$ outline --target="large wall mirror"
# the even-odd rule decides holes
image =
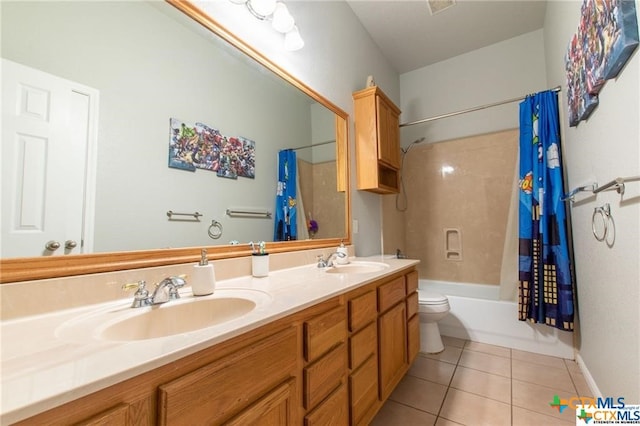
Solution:
[[[213,259],[249,255],[249,241],[266,241],[271,252],[327,247],[350,241],[347,114],[229,33],[190,2],[3,2],[1,16],[3,75],[2,245],[0,265],[0,283],[196,261],[201,247],[207,247]],[[277,211],[278,151],[292,149],[297,155],[297,186],[298,238],[292,241],[277,241]],[[176,139],[184,143],[194,127],[216,137],[216,155],[217,166],[194,167],[193,151],[201,158],[204,148],[176,148]],[[23,122],[20,111],[42,118],[48,128]],[[308,235],[306,225],[312,217],[318,225],[318,231]],[[18,82],[7,97],[5,76]],[[56,154],[55,137],[70,143]],[[170,159],[181,159],[183,167],[169,167]],[[70,92],[59,105],[57,92]],[[59,222],[59,229],[52,231],[51,220]],[[55,117],[63,124],[55,128]],[[60,246],[47,246],[52,240]]]

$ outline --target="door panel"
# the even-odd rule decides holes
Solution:
[[[82,247],[83,239],[93,240],[91,235],[83,235],[87,229],[92,229],[92,215],[85,215],[87,211],[93,212],[93,208],[85,205],[85,192],[94,185],[87,161],[90,153],[94,151],[98,92],[94,89],[6,60],[2,59],[2,242],[0,253],[1,258],[28,256],[74,254],[91,251]],[[56,241],[61,246],[56,250],[46,250],[47,241]],[[65,249],[65,241],[76,241],[76,248]]]

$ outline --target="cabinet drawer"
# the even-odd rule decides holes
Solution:
[[[355,425],[360,423],[370,407],[377,401],[378,393],[378,381],[377,356],[374,355],[368,358],[364,364],[355,372],[349,377],[351,409],[351,423]]]
[[[130,424],[128,415],[129,405],[122,403],[108,410],[76,424],[79,426],[90,426],[107,425],[111,424],[116,425],[125,425]]]
[[[294,328],[290,328],[253,344],[159,387],[159,413],[158,424],[163,425],[174,425],[215,424],[220,423],[261,397],[285,379],[295,375],[297,364],[298,344],[297,333]]]
[[[417,271],[412,271],[406,275],[406,294],[410,294],[413,292],[418,290],[419,284],[419,275]]]
[[[349,341],[349,367],[353,370],[357,368],[372,354],[376,353],[377,343],[377,334],[376,323],[372,322],[371,324],[351,337]]]
[[[348,396],[346,386],[343,384],[320,405],[314,410],[305,416],[304,425],[307,426],[324,426],[328,425],[345,426],[349,424],[348,414],[349,410],[348,401]]]
[[[412,317],[417,313],[418,313],[419,307],[419,296],[417,292],[414,292],[409,294],[406,301],[407,305],[407,318],[411,318]]]
[[[358,330],[374,320],[377,316],[376,297],[375,291],[373,290],[355,298],[348,302],[349,312],[349,330],[353,332]]]
[[[230,421],[225,423],[226,426],[238,426],[259,424],[262,426],[287,426],[295,423],[292,417],[293,407],[294,403],[292,401],[295,390],[295,379],[291,379],[270,392],[254,404],[235,417]]]
[[[409,364],[411,364],[419,352],[420,344],[419,315],[415,315],[409,319],[407,326],[408,340],[408,351],[407,355]]]
[[[304,350],[305,358],[307,362],[313,361],[339,343],[346,341],[347,331],[346,316],[344,307],[340,306],[304,322]]]
[[[314,407],[328,395],[333,390],[339,386],[345,375],[347,370],[347,362],[346,345],[343,343],[321,358],[309,366],[305,368],[303,373],[304,381],[304,408],[309,409]]]
[[[382,285],[378,289],[378,308],[379,312],[383,312],[390,308],[400,301],[405,298],[405,277],[399,277],[394,280]]]

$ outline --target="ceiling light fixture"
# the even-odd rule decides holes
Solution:
[[[264,21],[271,21],[272,27],[279,32],[285,34],[284,45],[285,49],[291,51],[299,50],[304,46],[304,42],[301,37],[298,29],[293,18],[289,12],[287,7],[283,2],[275,0],[229,0],[233,3],[238,4],[244,4],[252,15],[259,20]]]
[[[455,0],[427,0],[427,1],[431,15],[434,15],[447,9],[455,5]]]

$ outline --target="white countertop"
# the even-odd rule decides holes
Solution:
[[[328,299],[417,264],[416,260],[390,258],[385,255],[351,260],[386,263],[389,267],[382,271],[363,274],[329,274],[313,265],[308,265],[271,272],[268,277],[258,278],[247,276],[216,282],[217,294],[246,291],[250,293],[261,293],[261,299],[266,300],[249,313],[227,322],[191,332],[151,339],[132,341],[110,341],[94,336],[91,319],[99,318],[100,313],[131,310],[132,297],[107,303],[4,321],[0,325],[2,341],[1,356],[1,403],[0,424],[9,424],[26,418],[136,376]],[[181,301],[170,301],[166,305],[186,302],[191,296],[190,288],[184,288]]]

